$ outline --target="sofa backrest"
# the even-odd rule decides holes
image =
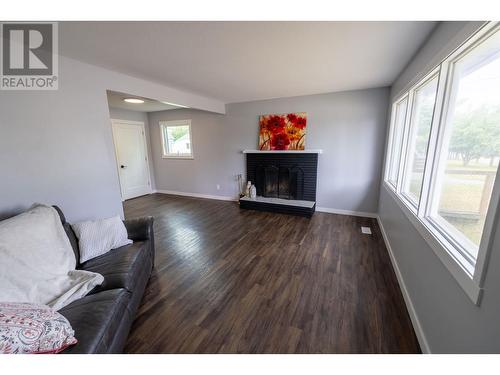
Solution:
[[[74,232],[71,227],[71,225],[67,222],[63,213],[59,207],[54,205],[53,207],[55,208],[58,213],[61,220],[61,222],[70,242],[76,258],[76,265],[77,269],[80,263],[80,256],[79,251],[78,240]]]

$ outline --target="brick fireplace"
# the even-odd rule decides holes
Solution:
[[[246,156],[247,180],[255,184],[257,191],[257,199],[251,199],[247,197],[240,198],[240,208],[251,209],[298,215],[310,217],[315,212],[316,202],[317,170],[319,150],[293,151],[266,151],[248,150],[243,152]]]

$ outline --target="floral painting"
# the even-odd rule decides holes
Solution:
[[[260,116],[259,123],[260,127],[259,140],[259,150],[304,150],[305,142],[307,119],[307,113],[291,113],[289,114],[273,114]]]

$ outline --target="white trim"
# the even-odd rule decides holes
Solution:
[[[316,207],[316,211],[319,212],[329,213],[336,214],[352,216],[365,217],[372,218],[376,218],[378,217],[377,213],[364,212],[347,210],[330,208],[324,207]]]
[[[131,199],[136,197],[125,198],[123,192],[122,188],[122,184],[120,176],[120,169],[118,165],[118,157],[116,144],[115,137],[115,124],[122,124],[133,125],[142,127],[142,135],[145,152],[146,162],[146,166],[148,178],[148,182],[149,190],[147,194],[153,194],[152,181],[152,176],[149,164],[150,162],[148,144],[146,137],[145,123],[140,121],[123,120],[121,119],[111,118],[110,120],[111,122],[113,143],[115,152],[115,164],[117,168],[118,178],[120,187],[121,199],[123,203],[127,199]]]
[[[428,169],[429,153],[433,133],[434,117],[436,110],[436,104],[438,100],[437,94],[439,90],[440,76],[440,68],[438,67],[430,72],[409,91],[411,98],[411,105],[407,112],[408,121],[404,124],[407,128],[406,142],[403,149],[404,155],[402,159],[403,164],[402,169],[401,181],[398,192],[406,201],[407,205],[412,208],[415,215],[419,215],[418,214],[422,200],[422,196],[426,197],[425,184],[426,172]],[[418,127],[419,124],[415,122],[416,106],[416,95],[418,91],[430,83],[436,79],[436,91],[434,95],[435,98],[432,111],[430,127],[427,142],[427,148],[424,163],[424,168],[421,186],[420,187],[420,193],[418,197],[412,195],[410,191],[411,180],[413,169],[417,139]]]
[[[189,155],[181,156],[174,155],[168,156],[162,155],[162,159],[180,159],[193,160],[194,158],[194,156],[187,156]]]
[[[410,100],[409,93],[405,93],[405,95],[395,101],[392,105],[389,131],[388,138],[386,141],[386,148],[387,150],[384,162],[384,180],[388,182],[394,190],[397,190],[398,186],[400,167],[403,154],[403,144],[406,126],[406,122]],[[394,142],[396,142],[395,135],[398,127],[396,121],[397,120],[398,106],[402,104],[405,99],[406,101],[406,105],[404,115],[399,143],[399,159],[394,167],[396,167],[396,181],[390,181],[393,154],[396,149]]]
[[[229,201],[237,201],[237,198],[235,197],[228,196],[212,195],[196,193],[185,192],[166,190],[158,189],[153,192],[157,193],[173,195],[192,197],[199,198],[218,200]]]
[[[253,153],[263,153],[261,154],[268,153],[300,153],[298,154],[311,153],[322,154],[324,150],[320,149],[308,149],[306,150],[242,150],[243,155],[244,154]]]
[[[394,270],[409,314],[416,335],[421,349],[424,354],[431,354],[430,348],[421,324],[413,304],[397,262],[393,252],[387,235],[382,223],[382,220],[377,215],[377,220],[381,231],[384,242],[386,247]]]
[[[446,91],[446,85],[448,70],[448,64],[442,64],[438,72],[438,84],[432,118],[431,127],[426,158],[423,175],[422,188],[417,216],[421,218],[425,217],[430,202],[431,186],[434,174],[433,170],[436,157],[436,153],[438,153],[440,148],[440,139],[441,117]]]

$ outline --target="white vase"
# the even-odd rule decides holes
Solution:
[[[256,189],[255,185],[252,185],[250,189],[250,198],[252,199],[256,199]]]

